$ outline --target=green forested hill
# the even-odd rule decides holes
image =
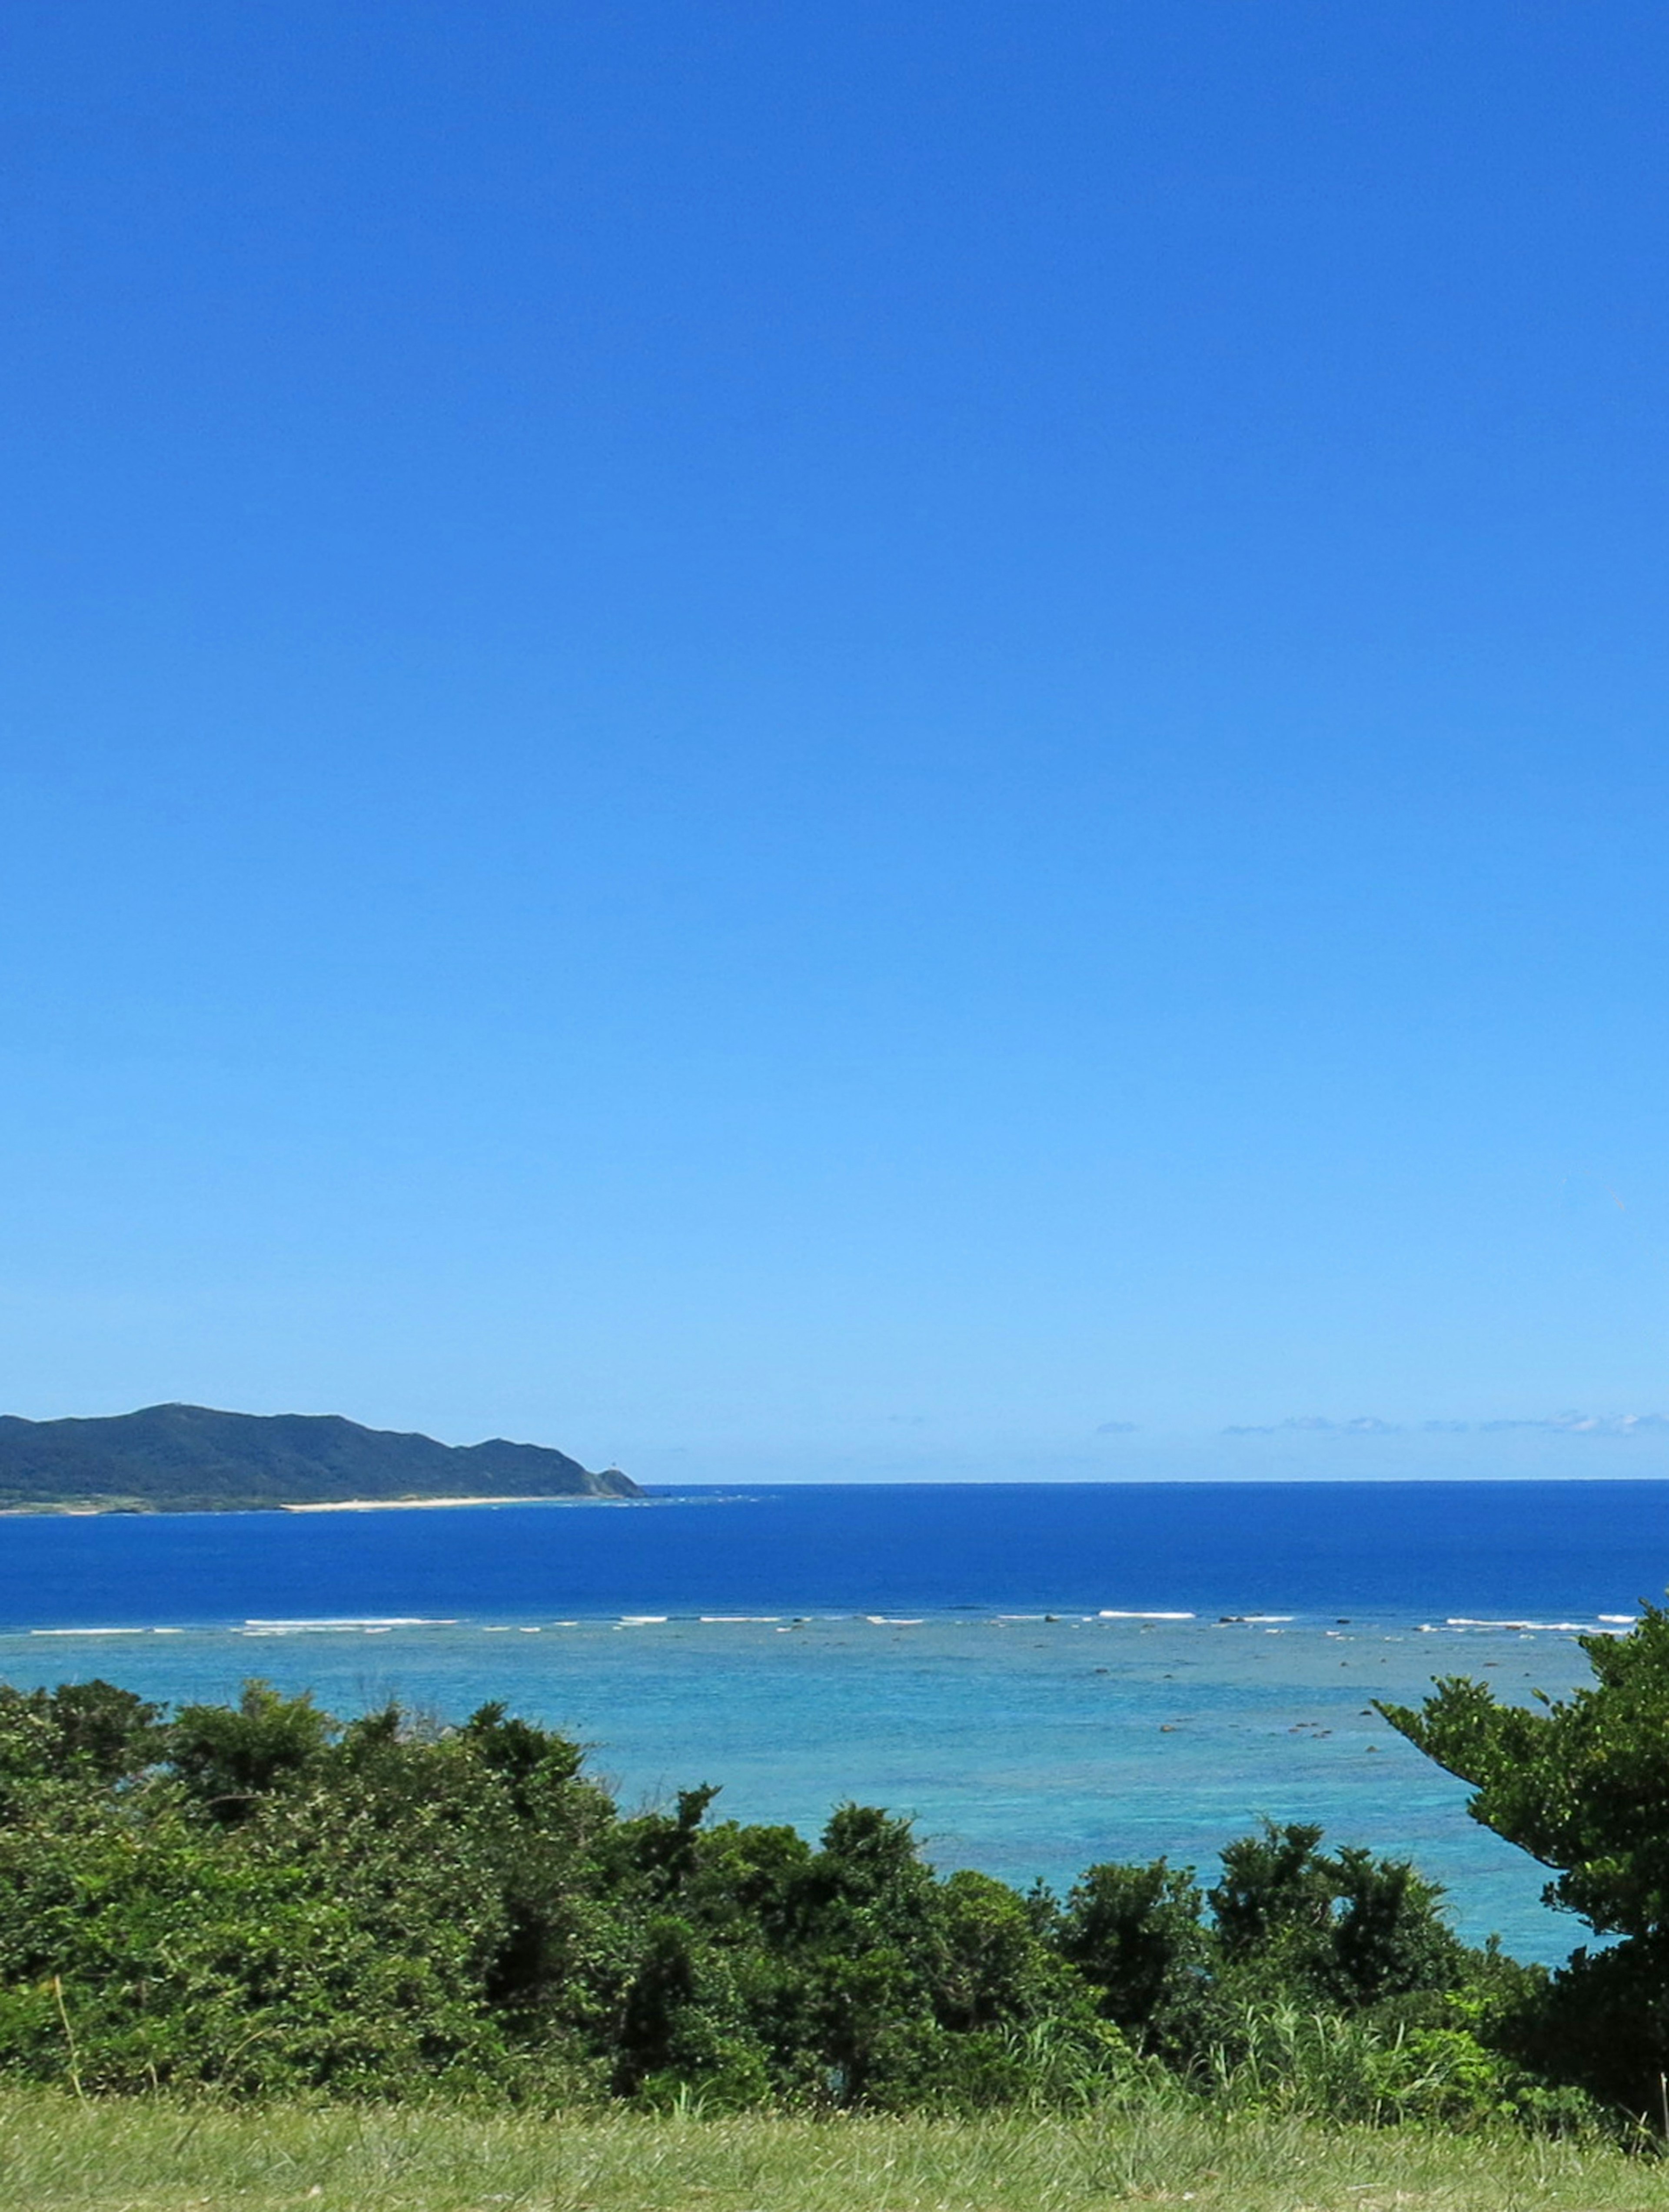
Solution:
[[[449,1447],[425,1436],[371,1430],[337,1416],[255,1416],[174,1403],[109,1418],[35,1421],[0,1415],[0,1508],[88,1504],[152,1510],[203,1510],[346,1501],[480,1496],[632,1498],[641,1494],[629,1478],[614,1469],[595,1474],[557,1450],[495,1439],[470,1447]]]

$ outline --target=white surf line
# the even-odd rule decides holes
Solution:
[[[1448,1617],[1445,1625],[1451,1629],[1513,1632],[1523,1633],[1538,1632],[1584,1633],[1593,1632],[1593,1622],[1545,1621],[1514,1619],[1477,1619],[1464,1617]]]
[[[345,1633],[406,1627],[452,1626],[458,1625],[456,1617],[370,1617],[251,1618],[243,1622],[242,1632],[252,1634],[319,1633]]]
[[[1192,1612],[1102,1608],[1096,1617],[1102,1620],[1126,1620],[1166,1621],[1185,1621],[1198,1619],[1197,1614]]]
[[[777,1615],[764,1616],[757,1615],[703,1615],[697,1616],[701,1625],[776,1625],[783,1617]]]
[[[94,1626],[90,1627],[70,1627],[33,1628],[28,1632],[29,1635],[41,1637],[104,1637],[140,1635],[153,1632],[144,1626]]]

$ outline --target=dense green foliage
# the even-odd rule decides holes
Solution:
[[[1582,2082],[1609,2101],[1660,2118],[1669,2066],[1669,1613],[1650,1607],[1627,1636],[1581,1638],[1595,1683],[1539,1711],[1501,1704],[1483,1684],[1447,1678],[1421,1710],[1385,1705],[1386,1718],[1432,1758],[1478,1788],[1469,1808],[1474,1817],[1556,1871],[1547,1900],[1579,1915],[1602,1937],[1617,1939],[1601,1949],[1578,1948],[1539,2003],[1518,2020],[1514,2042],[1527,2061]]]
[[[173,1403],[107,1418],[35,1421],[0,1415],[0,1508],[42,1508],[74,1503],[135,1510],[215,1510],[334,1502],[489,1495],[510,1498],[637,1498],[638,1486],[616,1468],[593,1474],[560,1451],[498,1439],[468,1447],[449,1447],[425,1436],[371,1430],[337,1416],[256,1416]]]
[[[612,2096],[643,2105],[962,2111],[1018,2102],[1056,2106],[1172,2088],[1372,2121],[1417,2113],[1461,2121],[1562,2107],[1491,2049],[1497,2027],[1534,1996],[1537,1976],[1460,1944],[1441,1920],[1436,1893],[1406,1865],[1358,1851],[1324,1852],[1317,1829],[1273,1826],[1229,1846],[1213,1887],[1167,1865],[1094,1867],[1063,1900],[964,1870],[942,1878],[921,1860],[907,1821],[855,1804],[836,1809],[816,1846],[790,1829],[715,1820],[710,1788],[685,1791],[669,1809],[626,1817],[585,1771],[573,1743],[488,1705],[458,1729],[427,1728],[393,1707],[343,1724],[255,1682],[235,1707],[190,1705],[171,1717],[98,1682],[0,1697],[0,2073],[91,2092],[203,2086],[225,2094],[418,2098],[435,2094],[548,2102]]]

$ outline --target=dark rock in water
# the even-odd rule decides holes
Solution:
[[[615,1468],[595,1474],[557,1450],[498,1438],[468,1447],[449,1447],[425,1436],[372,1430],[337,1416],[254,1416],[185,1405],[164,1405],[111,1418],[39,1421],[0,1415],[0,1508],[84,1505],[112,1510],[198,1510],[348,1502],[476,1497],[628,1498],[642,1495],[632,1480]]]

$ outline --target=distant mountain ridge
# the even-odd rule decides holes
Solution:
[[[631,1498],[642,1496],[636,1484],[616,1468],[595,1474],[558,1450],[496,1438],[472,1446],[450,1447],[422,1434],[374,1431],[334,1414],[258,1416],[167,1403],[113,1417],[37,1421],[0,1415],[0,1508],[75,1506],[134,1510],[206,1510],[365,1501],[479,1497]]]

